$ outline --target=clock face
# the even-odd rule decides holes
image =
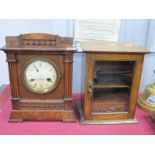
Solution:
[[[57,85],[59,80],[59,76],[58,71],[54,63],[44,60],[35,60],[33,61],[27,65],[24,71],[24,81],[26,85],[27,88],[33,92],[37,93],[41,93],[41,94],[50,92],[51,91],[56,88]]]

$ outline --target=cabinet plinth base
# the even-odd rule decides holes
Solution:
[[[77,119],[76,118],[73,110],[65,110],[65,111],[63,110],[59,111],[58,109],[58,111],[42,110],[38,111],[34,110],[12,110],[11,113],[9,120],[9,122],[14,122],[31,121],[55,121],[72,122],[77,122]]]
[[[78,102],[77,105],[78,112],[80,119],[80,124],[133,124],[138,123],[137,119],[136,118],[132,119],[126,119],[112,120],[85,120],[83,114],[82,106],[80,102]]]

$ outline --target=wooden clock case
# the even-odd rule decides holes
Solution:
[[[66,122],[72,122],[76,121],[76,120],[72,106],[72,74],[73,54],[75,50],[72,45],[73,45],[73,39],[68,37],[60,37],[55,35],[39,33],[34,33],[30,34],[26,34],[18,36],[12,37],[14,36],[6,37],[6,47],[1,49],[6,53],[9,70],[11,93],[12,108],[10,117],[9,121],[16,122],[26,120],[41,120],[39,121],[48,120],[53,120],[51,121],[60,120]],[[60,74],[58,86],[52,91],[44,94],[35,93],[26,88],[24,84],[23,75],[23,71],[26,64],[35,59],[43,59],[54,62]]]

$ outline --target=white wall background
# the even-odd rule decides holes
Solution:
[[[5,44],[5,36],[20,35],[18,34],[31,33],[37,32],[44,33],[48,33],[57,34],[61,36],[69,36],[73,37],[74,33],[74,20],[60,19],[52,19],[54,20],[49,19],[43,20],[39,19],[41,20],[0,20],[0,47],[4,46]],[[130,43],[135,43],[151,49],[155,51],[155,44],[153,45],[155,42],[155,20],[151,20],[146,19],[142,20],[122,20],[121,22],[119,38],[120,41]],[[155,69],[155,53],[151,53],[151,54],[145,56],[145,57],[142,76],[140,88],[140,92],[142,92],[147,84],[154,82],[155,78],[155,77],[153,73],[153,69]],[[84,79],[83,74],[81,68],[83,68],[83,65],[82,56],[78,54],[75,54],[74,58],[73,85],[73,92],[77,93],[81,92],[82,82]],[[8,72],[7,63],[5,62],[6,58],[4,53],[0,50],[0,85],[9,83]]]
[[[144,47],[146,47],[151,51],[153,51],[153,46],[155,52],[155,20],[145,19],[139,19],[141,20],[135,19],[129,19],[127,20],[122,20],[120,30],[119,40],[123,42],[129,43],[133,43],[138,44]],[[155,53],[151,53],[146,55],[145,54],[143,68],[141,79],[140,87],[139,92],[142,93],[146,86],[147,85],[154,82],[155,80],[155,75],[153,74],[153,70],[155,70],[155,60],[154,62],[155,57]]]

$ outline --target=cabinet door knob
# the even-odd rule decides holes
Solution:
[[[88,87],[88,93],[91,94],[92,94],[92,88],[90,87]]]
[[[89,80],[88,83],[88,93],[91,98],[93,94],[93,88],[92,87],[93,83],[92,80]]]

